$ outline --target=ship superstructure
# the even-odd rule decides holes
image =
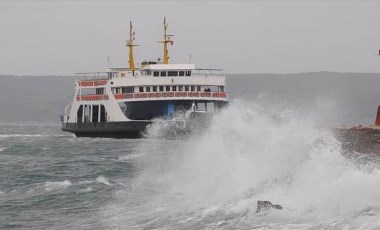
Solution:
[[[104,73],[83,73],[75,84],[75,95],[72,103],[66,106],[64,115],[62,117],[63,131],[74,132],[77,136],[100,137],[139,137],[146,126],[157,119],[170,121],[174,118],[183,117],[185,123],[188,117],[186,112],[212,113],[217,111],[228,103],[228,97],[225,87],[225,77],[219,69],[196,69],[193,64],[169,64],[168,44],[172,44],[171,35],[167,35],[168,26],[164,18],[164,38],[162,42],[164,49],[162,62],[142,62],[139,68],[135,67],[133,51],[134,43],[134,34],[131,22],[127,45],[129,49],[129,68],[110,68]]]

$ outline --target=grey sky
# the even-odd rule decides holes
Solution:
[[[380,57],[376,56],[380,44],[380,1],[231,1],[99,1],[0,1],[0,74],[26,74],[30,75],[47,74],[72,74],[76,72],[103,71],[107,66],[107,55],[111,60],[111,66],[119,67],[126,66],[128,53],[125,43],[127,37],[129,20],[133,21],[136,34],[136,41],[140,46],[135,49],[136,61],[155,60],[162,55],[162,47],[156,42],[162,38],[162,20],[165,15],[168,20],[170,33],[175,35],[174,44],[169,50],[172,63],[187,63],[191,54],[193,63],[200,68],[223,68],[228,73],[278,73],[324,71],[357,72],[380,72]]]

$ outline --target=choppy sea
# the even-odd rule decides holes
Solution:
[[[377,153],[367,155],[345,151],[329,129],[341,125],[372,124],[380,101],[379,78],[376,74],[344,74],[323,72],[291,75],[257,75],[229,76],[226,81],[232,102],[230,106],[214,117],[210,127],[195,130],[194,134],[185,138],[164,138],[161,126],[150,126],[145,139],[78,138],[69,133],[62,132],[58,119],[65,105],[72,100],[73,78],[47,77],[22,77],[6,76],[1,78],[0,97],[0,229],[195,229],[380,229],[380,160]],[[264,200],[283,206],[282,210],[275,209],[257,213],[257,200]]]
[[[340,147],[340,143],[328,129],[321,128],[309,117],[305,118],[296,111],[286,110],[277,112],[275,116],[264,107],[242,101],[237,101],[228,108],[214,117],[211,127],[200,131],[187,138],[167,139],[160,137],[160,127],[151,126],[145,139],[78,138],[71,134],[62,132],[59,125],[26,125],[4,124],[0,126],[0,229],[6,229],[380,229],[380,159],[374,155],[365,155],[347,152]],[[256,213],[258,199],[282,205],[283,209]]]

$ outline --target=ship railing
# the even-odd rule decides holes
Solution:
[[[196,69],[192,70],[192,76],[220,76],[220,77],[224,76],[223,71],[223,69]]]
[[[81,95],[76,96],[76,100],[79,101],[96,101],[107,100],[109,99],[108,95],[102,94],[90,94],[86,95]]]
[[[112,77],[112,72],[85,72],[83,73],[76,73],[78,80],[102,80],[111,79]]]
[[[146,93],[148,92],[134,93],[120,93],[114,94],[115,99],[119,100],[122,99],[134,99],[155,98],[182,98],[186,97],[205,98],[228,98],[227,93],[225,92],[185,92],[181,91],[179,92],[152,92]]]

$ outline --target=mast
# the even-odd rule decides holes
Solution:
[[[138,45],[133,44],[133,43],[135,39],[134,34],[135,36],[135,32],[133,30],[132,23],[130,20],[129,35],[129,40],[127,40],[127,42],[126,46],[129,47],[129,69],[131,70],[135,70],[134,56],[133,51],[133,47]]]
[[[164,47],[163,54],[163,64],[168,64],[169,62],[168,44],[169,42],[172,46],[173,45],[173,41],[169,39],[174,35],[168,35],[167,32],[168,24],[166,22],[166,17],[164,17],[164,23],[163,21],[164,27],[164,41],[159,42],[164,44],[163,49]]]

